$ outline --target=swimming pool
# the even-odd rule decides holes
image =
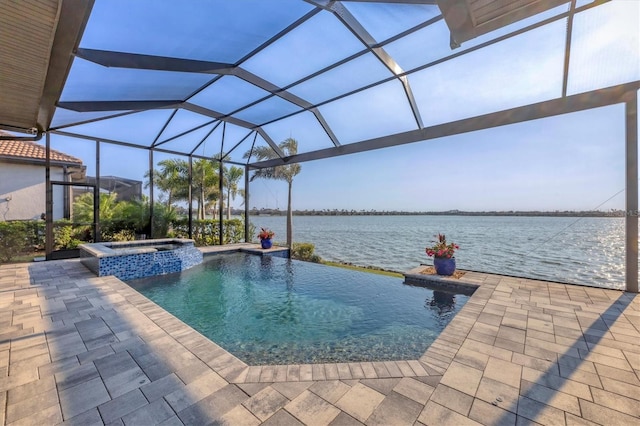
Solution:
[[[183,272],[128,281],[129,285],[237,357],[251,365],[335,362],[380,361],[419,358],[467,301],[469,296],[404,285],[403,279],[269,256],[259,256],[243,253],[213,255],[203,263]]]

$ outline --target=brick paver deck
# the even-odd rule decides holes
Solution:
[[[13,425],[77,424],[172,425],[188,424],[273,425],[376,425],[422,424],[427,425],[601,424],[620,425],[640,424],[640,295],[624,292],[469,272],[464,278],[481,286],[420,360],[387,362],[249,367],[114,277],[97,277],[74,260],[0,266],[0,422]]]

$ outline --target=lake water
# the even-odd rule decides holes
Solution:
[[[424,251],[438,232],[445,233],[448,241],[459,244],[460,250],[456,252],[457,268],[462,269],[611,288],[624,288],[624,218],[515,217],[457,216],[294,216],[294,241],[314,243],[317,254],[325,260],[347,262],[364,266],[374,266],[402,272],[423,264],[432,264],[432,259],[427,257]],[[286,241],[286,218],[282,216],[251,216],[250,220],[257,228],[266,227],[275,231],[275,243]]]

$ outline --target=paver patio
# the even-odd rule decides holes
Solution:
[[[464,278],[480,287],[420,360],[284,366],[248,366],[114,277],[96,277],[76,259],[0,266],[0,421],[13,425],[72,424],[177,425],[181,424],[280,425],[422,424],[427,425],[600,424],[623,425],[640,424],[640,295],[625,292],[470,272]]]

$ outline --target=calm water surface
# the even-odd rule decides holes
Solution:
[[[236,253],[213,256],[202,264],[180,273],[129,281],[131,286],[250,365],[416,359],[420,357],[464,304],[469,297],[401,284],[403,279],[286,259]]]
[[[432,264],[432,260],[425,255],[424,249],[438,232],[445,233],[448,240],[458,243],[461,248],[456,254],[458,268],[571,283],[613,288],[624,288],[624,218],[500,217],[460,216],[294,216],[294,241],[314,243],[317,254],[326,260],[349,262],[360,265],[370,265],[398,271],[406,271],[423,263]],[[284,217],[251,216],[250,221],[258,227],[269,227],[276,233],[275,242],[286,240],[286,226]]]

